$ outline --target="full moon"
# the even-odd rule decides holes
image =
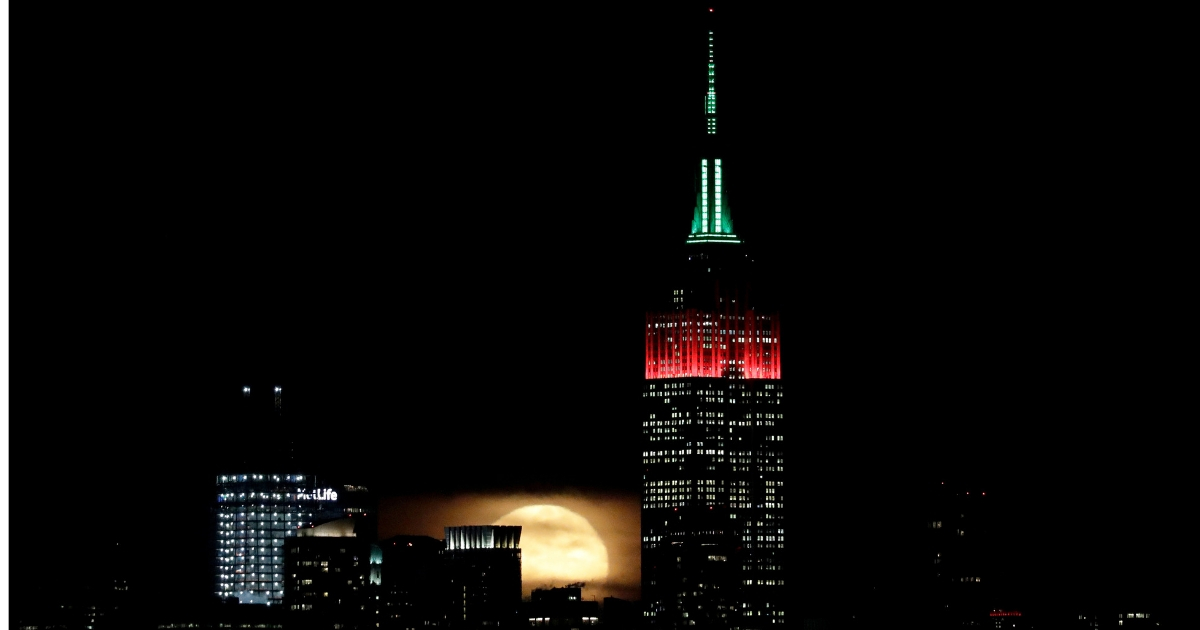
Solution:
[[[606,580],[608,573],[608,556],[606,548],[593,526],[581,515],[558,505],[529,505],[515,510],[499,518],[493,525],[518,525],[522,527],[520,540],[523,590],[527,592],[545,586],[561,586],[568,583]]]

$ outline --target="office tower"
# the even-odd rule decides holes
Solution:
[[[644,400],[641,446],[643,465],[641,521],[644,621],[651,627],[763,628],[784,623],[783,575],[784,495],[781,341],[781,312],[772,309],[762,274],[756,271],[748,244],[734,231],[727,178],[728,164],[718,123],[717,14],[711,13],[701,33],[706,62],[703,86],[703,124],[696,161],[696,204],[679,263],[661,297],[646,313]]]
[[[281,386],[242,386],[240,405],[235,405],[237,412],[216,423],[223,436],[217,443],[217,461],[222,473],[216,475],[216,490],[213,511],[215,536],[210,541],[214,549],[214,592],[220,599],[236,599],[239,603],[281,605],[284,601],[284,543],[287,538],[296,536],[300,528],[310,528],[339,519],[353,519],[353,535],[361,541],[374,542],[377,534],[375,498],[366,486],[337,482],[310,472],[319,466],[318,450],[304,446],[315,441],[301,430],[281,421]]]
[[[445,527],[444,567],[446,571],[445,612],[446,628],[477,628],[485,626],[508,627],[522,625],[520,617],[522,584],[521,577],[520,526],[482,526]]]
[[[237,475],[222,475],[217,477],[216,516],[216,595],[222,598],[235,598],[242,603],[281,604],[285,595],[283,568],[285,538],[296,536],[298,528],[306,528],[344,516],[337,489],[316,486],[314,477],[304,475],[248,473]]]
[[[932,485],[924,504],[927,517],[923,564],[925,568],[924,589],[918,599],[932,610],[928,622],[932,625],[956,626],[979,620],[998,610],[998,605],[1010,606],[1011,602],[997,598],[997,542],[993,535],[995,497],[989,497],[986,489],[976,486],[966,486],[953,483],[938,482]]]
[[[297,529],[297,535],[284,539],[284,605],[294,626],[313,629],[348,630],[356,628],[378,628],[382,618],[380,590],[382,551],[372,538],[357,536],[355,518],[343,518],[312,527]]]
[[[445,597],[445,573],[442,565],[444,546],[443,541],[427,536],[399,535],[379,542],[382,554],[381,628],[411,629],[441,626],[445,611],[443,604]]]

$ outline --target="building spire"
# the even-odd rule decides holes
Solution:
[[[708,135],[716,135],[717,115],[715,81],[714,38],[713,30],[709,30],[707,36],[708,49],[707,72],[707,90],[705,98],[705,107],[706,129]]]
[[[687,243],[741,243],[740,239],[734,233],[724,184],[722,159],[719,155],[718,143],[709,141],[704,144],[706,148],[699,164],[697,200]],[[714,30],[710,27],[707,31],[707,60],[705,106],[706,137],[717,135],[717,110],[714,44]],[[709,14],[713,13],[713,8],[708,8]]]

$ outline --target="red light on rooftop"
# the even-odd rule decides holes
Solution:
[[[709,9],[708,9],[710,13],[714,12],[714,9],[710,7]]]

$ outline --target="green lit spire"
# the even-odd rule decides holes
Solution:
[[[734,232],[726,196],[723,189],[722,158],[706,157],[700,160],[699,187],[688,243],[708,243],[717,242],[738,243],[742,242]],[[708,31],[708,49],[705,103],[706,135],[716,135],[716,106],[714,40],[713,31]]]

